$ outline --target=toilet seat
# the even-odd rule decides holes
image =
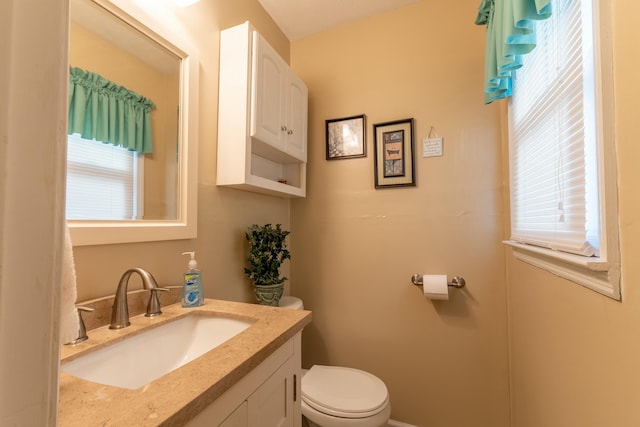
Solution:
[[[356,369],[332,366],[315,365],[302,377],[302,398],[305,403],[315,410],[328,415],[344,418],[364,418],[372,416],[383,410],[388,403],[388,392],[384,383],[377,377],[367,372]]]

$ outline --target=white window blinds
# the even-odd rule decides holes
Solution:
[[[600,245],[595,91],[591,1],[559,0],[553,2],[552,18],[537,23],[538,44],[532,53],[524,57],[524,65],[515,74],[513,94],[509,104],[511,199],[511,239],[515,241],[585,256],[598,256]]]
[[[78,134],[68,135],[67,170],[67,184],[66,215],[67,219],[116,220],[130,220],[135,219],[141,214],[138,210],[138,170],[137,153],[111,144],[106,144],[98,141],[82,139]]]

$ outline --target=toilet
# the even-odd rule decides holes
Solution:
[[[302,385],[302,414],[310,427],[386,427],[390,416],[391,408],[387,388],[382,380],[370,373],[358,369],[334,366],[314,365],[308,370],[303,370]],[[303,309],[303,302],[298,298],[284,295],[279,302],[280,307],[299,310]]]

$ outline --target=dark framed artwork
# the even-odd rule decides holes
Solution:
[[[416,186],[415,182],[413,130],[413,118],[376,124],[373,126],[374,132],[374,162],[375,188],[406,186]]]
[[[326,120],[326,160],[344,159],[362,157],[366,157],[366,146],[365,123],[366,119],[365,114],[343,118]]]

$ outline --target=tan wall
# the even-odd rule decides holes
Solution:
[[[424,1],[380,16],[292,43],[292,68],[307,84],[310,92],[308,198],[292,201],[292,293],[303,298],[306,306],[315,312],[313,321],[303,334],[303,364],[307,367],[315,363],[349,366],[365,369],[383,378],[391,393],[392,418],[419,426],[507,426],[509,420],[506,303],[502,233],[502,185],[499,107],[482,105],[484,28],[473,26],[478,1],[464,0],[452,7],[448,2]],[[374,190],[372,124],[411,117],[415,119],[417,187]],[[368,157],[348,160],[325,161],[325,120],[366,113]],[[462,275],[467,281],[467,290],[454,293],[450,302],[427,301],[410,281],[412,273]],[[444,157],[422,158],[421,140],[427,137],[431,126],[444,138]]]
[[[637,163],[640,156],[638,112],[640,108],[640,84],[636,73],[640,65],[640,45],[636,42],[640,36],[636,17],[640,15],[640,5],[630,1],[612,1],[616,124],[616,144],[618,160],[619,209],[622,263],[623,302],[617,302],[515,260],[510,254],[507,259],[509,294],[510,348],[512,361],[511,382],[512,391],[513,427],[565,427],[569,426],[592,427],[612,426],[631,427],[640,425],[640,372],[640,293],[637,285],[640,281],[637,259],[640,255],[640,222],[640,203],[638,188],[640,174]]]
[[[225,299],[253,301],[250,285],[243,275],[245,252],[244,230],[253,223],[280,223],[289,228],[289,200],[215,187],[216,168],[219,36],[219,30],[250,20],[286,59],[289,55],[289,42],[256,0],[210,0],[197,3],[184,9],[176,8],[171,16],[173,32],[189,41],[199,50],[200,60],[199,123],[199,162],[198,239],[150,243],[80,247],[74,249],[78,279],[78,301],[115,293],[119,278],[126,269],[137,266],[143,267],[152,272],[160,284],[180,284],[188,259],[181,252],[195,250],[202,270],[205,296]],[[131,289],[141,286],[132,282]]]

